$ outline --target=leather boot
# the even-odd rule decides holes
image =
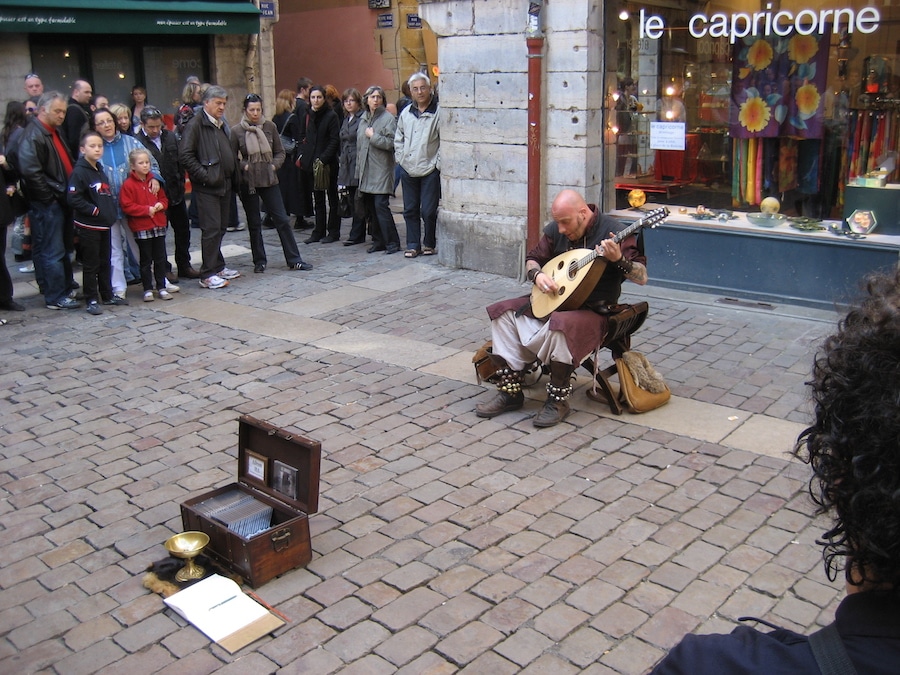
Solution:
[[[533,423],[535,427],[543,428],[553,426],[564,420],[571,413],[568,399],[572,392],[571,377],[575,369],[573,365],[551,361],[550,366],[551,379],[547,385],[548,397],[541,410],[534,419]]]
[[[196,269],[191,266],[185,267],[178,267],[178,278],[195,279],[200,279],[200,274]]]
[[[512,370],[503,358],[492,354],[491,359],[498,367],[497,371],[494,376],[498,391],[490,401],[476,405],[476,416],[484,418],[492,418],[502,413],[521,409],[524,404],[524,395],[522,391],[523,380],[521,372]]]

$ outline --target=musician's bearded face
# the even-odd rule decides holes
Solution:
[[[572,242],[583,237],[588,225],[590,211],[586,208],[582,209],[564,209],[553,215],[558,227],[559,232]]]

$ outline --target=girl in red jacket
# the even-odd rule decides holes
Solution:
[[[124,213],[127,217],[129,227],[134,234],[139,249],[141,278],[144,290],[144,302],[154,301],[153,288],[154,276],[159,298],[163,300],[169,300],[173,297],[166,289],[166,249],[165,238],[167,223],[166,211],[168,204],[164,191],[160,190],[155,194],[150,190],[151,172],[151,161],[149,153],[146,149],[134,149],[129,155],[130,174],[122,186],[120,193],[120,202]]]

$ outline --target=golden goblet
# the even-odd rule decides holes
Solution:
[[[181,582],[202,578],[205,573],[204,568],[194,562],[194,558],[202,552],[209,542],[209,536],[203,532],[193,531],[188,531],[173,536],[165,542],[165,546],[171,555],[187,561],[184,567],[176,573],[176,579]]]

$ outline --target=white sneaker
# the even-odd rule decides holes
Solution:
[[[205,279],[201,279],[199,282],[203,288],[214,289],[222,288],[228,285],[229,282],[217,275],[213,275]]]
[[[235,279],[241,276],[240,272],[226,267],[218,273],[218,276],[226,280]]]
[[[33,263],[29,263],[20,267],[19,267],[18,271],[21,273],[34,273],[35,271]]]
[[[146,302],[150,302],[154,301],[154,296],[153,291],[146,291],[143,295],[143,301]]]
[[[171,293],[177,293],[181,290],[179,286],[170,282],[166,279],[165,286],[165,290]]]
[[[164,289],[158,292],[158,294],[160,299],[163,300],[173,300],[173,295],[166,289]]]

